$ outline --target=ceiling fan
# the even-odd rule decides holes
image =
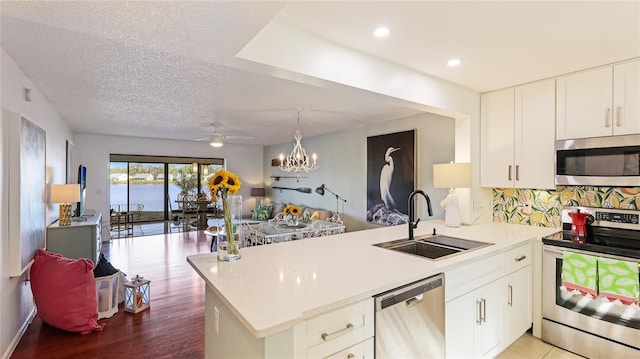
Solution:
[[[216,128],[221,127],[222,124],[218,122],[208,123],[208,126],[213,127],[213,134],[207,137],[199,138],[193,140],[196,141],[208,141],[212,147],[220,147],[224,145],[223,140],[228,139],[254,139],[250,136],[226,135],[218,132]]]

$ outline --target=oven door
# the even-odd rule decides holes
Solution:
[[[604,339],[620,343],[636,350],[640,350],[640,310],[637,306],[623,305],[615,305],[600,297],[592,299],[580,295],[572,294],[562,289],[562,265],[563,251],[568,249],[549,245],[543,245],[542,312],[546,325],[557,325],[572,328],[580,332],[585,332]],[[572,249],[570,252],[637,262],[637,260]],[[545,339],[544,324],[543,325],[543,339]],[[579,345],[588,345],[588,343],[583,343]]]

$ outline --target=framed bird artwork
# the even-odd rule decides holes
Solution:
[[[416,129],[407,131],[367,137],[367,222],[385,225],[396,225],[408,222],[408,208],[407,199],[409,195],[415,188],[416,178],[415,163],[415,147]]]

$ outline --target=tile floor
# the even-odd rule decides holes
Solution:
[[[583,357],[544,342],[528,333],[526,333],[510,346],[497,356],[497,359],[568,359],[574,359],[583,358]]]

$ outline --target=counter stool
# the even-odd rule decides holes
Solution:
[[[211,240],[210,251],[213,252],[217,251],[217,239],[218,227],[216,226],[212,226],[207,228],[204,232],[207,235],[211,236]]]

